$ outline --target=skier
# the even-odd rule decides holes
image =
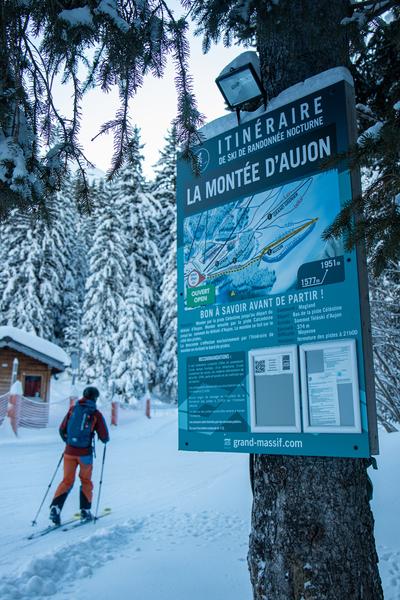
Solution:
[[[64,453],[64,476],[56,491],[50,507],[50,519],[56,526],[61,524],[60,514],[66,499],[74,484],[76,469],[80,466],[79,475],[81,483],[80,494],[80,512],[82,520],[92,520],[91,508],[93,489],[93,484],[91,479],[93,466],[93,446],[95,431],[100,440],[105,444],[109,441],[109,434],[105,420],[101,412],[96,409],[96,401],[99,396],[98,389],[90,386],[84,389],[82,398],[70,409],[60,425],[59,432],[63,440],[67,444]]]

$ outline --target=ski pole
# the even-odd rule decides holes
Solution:
[[[37,523],[37,519],[40,512],[44,503],[49,491],[54,480],[60,465],[63,459],[64,453],[65,452],[63,452],[59,460],[56,468],[52,478],[48,486],[45,494],[37,512],[32,522],[32,526],[36,525]]]
[[[104,446],[102,462],[100,478],[99,487],[99,491],[97,501],[95,516],[93,522],[95,523],[97,519],[101,492],[103,477],[104,466],[105,462],[106,450],[106,443]]]

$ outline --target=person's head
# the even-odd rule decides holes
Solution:
[[[83,393],[83,397],[86,399],[96,402],[99,396],[99,392],[97,388],[92,386],[89,386],[84,389]]]

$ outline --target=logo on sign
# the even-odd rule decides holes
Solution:
[[[195,153],[197,155],[200,172],[204,172],[207,168],[210,162],[210,155],[207,149],[206,148],[202,148]]]

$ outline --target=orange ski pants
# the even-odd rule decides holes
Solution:
[[[80,467],[79,472],[79,476],[81,483],[81,491],[91,505],[93,493],[93,484],[91,479],[93,467],[93,460],[92,456],[73,456],[64,454],[64,476],[55,493],[54,498],[69,493],[74,484],[76,471],[78,466]]]

